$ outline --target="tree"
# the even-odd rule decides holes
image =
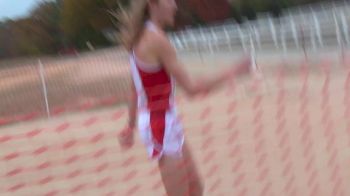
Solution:
[[[206,23],[211,22],[217,21],[224,20],[230,17],[231,13],[231,8],[229,2],[226,0],[188,0],[188,5],[190,9],[194,14],[196,16]]]
[[[42,36],[42,34],[47,34],[49,35],[44,47],[49,53],[56,52],[60,47],[62,43],[62,35],[61,30],[59,26],[60,16],[60,7],[58,1],[44,1],[40,3],[39,3],[37,7],[33,9],[30,16],[33,21],[34,22],[42,28],[42,31],[40,36]]]
[[[30,17],[14,20],[10,20],[3,22],[0,26],[0,56],[6,56],[8,57],[23,56],[45,54],[55,53],[60,44],[60,38],[58,25],[59,21],[59,8],[56,2],[52,1],[47,2],[45,1],[38,4],[31,12]]]
[[[109,43],[102,33],[102,30],[106,28],[111,28],[113,25],[108,10],[116,7],[118,1],[106,0],[64,0],[62,7],[62,17],[61,26],[65,36],[66,36],[69,41],[80,48],[84,48],[87,41],[91,42],[94,45],[108,45]]]

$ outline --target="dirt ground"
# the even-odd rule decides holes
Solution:
[[[188,99],[178,92],[178,107],[186,135],[186,140],[193,152],[197,164],[205,182],[205,195],[212,196],[240,195],[253,196],[264,195],[269,196],[292,195],[296,196],[313,195],[321,196],[350,195],[350,169],[350,94],[346,85],[348,71],[332,70],[328,80],[318,67],[310,73],[306,84],[303,89],[303,76],[293,67],[285,75],[282,80],[278,80],[275,70],[265,69],[265,79],[258,83],[259,87],[255,91],[250,88],[252,79],[238,81],[236,86],[228,85],[205,97]],[[136,195],[165,195],[155,162],[148,160],[145,149],[136,134],[136,144],[130,151],[122,152],[118,145],[116,136],[126,123],[126,109],[123,105],[91,111],[65,114],[49,120],[43,119],[15,124],[1,128],[0,143],[0,195],[18,196],[41,195],[80,195],[84,196],[109,195],[123,196]],[[219,67],[212,62],[230,63],[230,60],[207,55],[202,60],[195,56],[191,61],[192,67],[188,68],[194,75],[198,73],[210,73]],[[195,67],[200,62],[205,62],[203,67]]]

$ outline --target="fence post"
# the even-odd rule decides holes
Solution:
[[[259,50],[261,50],[261,45],[260,32],[255,28],[257,27],[253,26],[255,36],[256,40],[256,41],[258,45]]]
[[[335,31],[336,29],[336,34],[338,45],[340,46],[342,45],[342,41],[340,31],[339,25],[335,11],[333,9],[333,17],[336,28]]]
[[[216,53],[219,49],[218,44],[218,39],[216,34],[214,28],[211,28],[211,40],[212,42],[210,43],[214,44],[215,50]],[[212,51],[211,49],[211,54],[214,54],[213,46],[211,47]]]
[[[45,73],[43,65],[40,59],[38,61],[38,67],[40,75],[42,86],[43,93],[45,102],[46,113],[48,118],[50,118],[50,110],[48,101],[47,90],[45,78]]]
[[[242,45],[244,51],[248,51],[247,50],[245,42],[244,35],[240,27],[238,25],[238,30],[240,37]]]
[[[306,63],[308,60],[308,56],[306,47],[306,43],[305,38],[304,29],[302,25],[300,25],[300,27],[301,41],[303,52],[304,52],[304,56]]]
[[[284,61],[287,57],[287,52],[286,39],[286,35],[285,35],[286,33],[284,29],[282,27],[281,30],[281,39],[283,51],[283,59]]]
[[[230,52],[233,50],[231,44],[231,40],[228,32],[226,27],[224,27],[224,32],[226,40],[227,41]]]
[[[206,39],[209,45],[209,50],[210,54],[213,54],[214,49],[213,48],[213,41],[211,29],[209,29],[206,31],[207,33]]]
[[[310,28],[311,26],[310,31],[310,37],[313,51],[316,51],[317,49],[315,37],[315,27],[314,29],[311,25]]]
[[[183,45],[186,51],[187,49],[188,51],[188,43],[187,43],[185,31],[181,31],[180,34],[181,34],[181,38],[183,41]]]
[[[295,44],[298,50],[300,48],[299,43],[299,41],[297,29],[295,24],[294,19],[292,16],[293,15],[290,15],[290,19],[291,25],[293,36],[295,43]]]
[[[276,49],[280,48],[278,46],[276,31],[273,21],[271,17],[269,17],[270,30],[271,30],[272,35],[275,45]]]
[[[333,18],[335,23],[336,29],[336,33],[338,45],[339,49],[340,47],[340,51],[341,55],[340,53],[341,60],[344,66],[345,64],[345,54],[343,40],[341,35],[340,28],[338,21],[337,16],[334,9],[333,10]]]
[[[196,50],[197,46],[198,48],[197,43],[196,37],[194,31],[195,30],[191,30],[187,33],[189,33],[188,37],[188,41],[190,44],[190,48],[191,52],[192,50]]]
[[[343,28],[344,36],[346,43],[347,44],[343,44],[342,53],[342,57],[343,65],[346,65],[347,63],[347,50],[350,44],[349,34],[348,21],[347,23],[346,18],[343,10],[341,13],[341,19]]]
[[[204,35],[202,29],[202,27],[200,27],[199,30],[200,37],[198,37],[197,51],[199,55],[202,65],[205,65],[203,58],[202,51],[203,48],[203,44],[202,44],[204,41],[205,40]]]
[[[341,14],[341,18],[343,30],[345,39],[347,44],[350,44],[349,36],[348,25],[347,21],[346,20],[345,15],[343,11],[341,11],[340,16]]]
[[[254,79],[260,79],[262,78],[262,74],[260,69],[257,63],[257,55],[256,48],[252,35],[253,31],[251,26],[249,29],[249,33],[250,49],[250,53],[251,57],[252,65],[251,65],[253,73],[254,73],[254,77],[257,77]]]
[[[318,38],[318,41],[321,47],[323,47],[323,44],[322,33],[320,29],[320,24],[318,19],[314,11],[312,11],[313,18],[315,25],[316,30],[316,34]]]

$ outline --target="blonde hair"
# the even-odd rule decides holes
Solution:
[[[119,31],[117,39],[119,43],[121,43],[129,52],[132,48],[139,40],[143,32],[144,27],[144,23],[149,19],[148,4],[148,0],[131,0],[130,4],[128,8],[122,7],[124,6],[119,5],[119,11],[115,12],[111,12],[112,16],[117,20]]]

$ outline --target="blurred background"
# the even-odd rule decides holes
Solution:
[[[69,54],[94,48],[103,48],[115,45],[115,39],[111,34],[118,29],[113,24],[108,11],[117,9],[117,3],[128,4],[129,0],[29,0],[25,1],[21,0],[7,1],[2,0],[0,4],[0,58],[5,58],[26,57],[36,55],[46,55]],[[292,6],[303,5],[312,3],[321,2],[322,0],[212,0],[178,0],[179,12],[177,19],[177,30],[190,26],[203,25],[213,23],[218,23],[228,20],[233,20],[239,23],[249,20],[253,20],[257,18],[257,13],[264,12],[270,13],[273,17],[278,17],[284,14],[282,10]],[[323,0],[326,2],[331,2],[336,0]]]
[[[208,75],[232,65],[245,52],[250,52],[256,65],[262,72],[263,78],[257,81],[251,76],[240,78],[214,93],[187,100],[180,90],[176,92],[179,113],[191,148],[195,149],[194,156],[205,179],[205,195],[224,196],[228,195],[265,196],[278,195],[285,196],[346,196],[350,194],[350,152],[350,1],[343,0],[177,0],[179,9],[175,30],[168,30],[169,37],[191,77],[203,73]],[[117,9],[119,3],[128,5],[129,0],[0,0],[0,196],[40,195],[44,196],[69,195],[97,196],[165,195],[156,162],[150,163],[139,139],[129,152],[122,152],[116,139],[127,121],[126,105],[122,104],[128,99],[131,83],[128,54],[116,41],[118,26],[114,26],[113,21],[108,11]]]
[[[10,1],[0,0],[0,124],[4,124],[59,114],[63,112],[91,109],[110,104],[122,103],[128,95],[130,83],[128,68],[128,54],[118,44],[116,34],[118,27],[108,11],[117,11],[119,2],[127,7],[129,0],[16,0]],[[338,54],[338,49],[344,49],[350,43],[348,23],[350,19],[348,1],[291,0],[177,0],[179,9],[176,22],[176,27],[168,32],[170,38],[180,55],[188,64],[189,71],[201,72],[201,67],[213,60],[209,69],[213,69],[219,61],[230,62],[243,51],[253,51],[256,59],[268,65],[273,65],[272,59],[288,56],[295,59],[299,57],[310,57],[312,51],[320,54],[320,50],[326,48],[328,54]],[[269,66],[263,66],[265,71]]]

